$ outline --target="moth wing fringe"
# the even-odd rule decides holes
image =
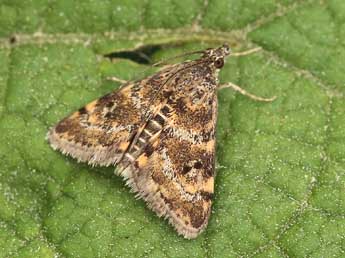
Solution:
[[[195,229],[190,227],[186,228],[183,224],[180,218],[179,218],[169,209],[167,205],[162,198],[159,190],[157,186],[153,182],[149,182],[144,176],[142,176],[136,180],[134,176],[133,176],[137,169],[130,165],[124,168],[118,165],[116,171],[115,169],[115,174],[122,176],[125,181],[125,184],[130,187],[131,191],[135,193],[135,198],[144,200],[149,208],[156,213],[158,217],[162,217],[168,220],[169,224],[170,224],[175,228],[179,235],[181,235],[187,239],[193,239],[197,237],[206,228],[208,223],[208,219],[206,219],[204,224],[199,228]],[[156,189],[152,189],[153,186]],[[210,215],[209,213],[207,217]]]
[[[122,155],[114,155],[116,148],[104,148],[100,150],[95,151],[95,150],[79,143],[72,143],[58,136],[55,132],[55,128],[51,128],[48,133],[46,137],[50,144],[54,150],[59,150],[63,154],[69,155],[74,158],[79,162],[86,162],[90,165],[94,166],[98,165],[103,166],[109,166],[115,164],[120,160]]]

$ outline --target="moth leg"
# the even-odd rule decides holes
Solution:
[[[249,55],[251,54],[259,51],[263,49],[261,47],[257,47],[257,48],[250,49],[242,52],[232,53],[231,52],[231,56],[237,56],[235,57]]]
[[[246,91],[240,87],[230,82],[227,83],[219,86],[218,89],[229,88],[230,88],[242,94],[243,95],[248,97],[256,101],[267,102],[271,102],[275,100],[276,98],[276,96],[274,96],[270,98],[265,98],[254,95]]]
[[[128,83],[128,81],[126,80],[121,79],[114,76],[109,76],[111,77],[106,77],[106,80],[108,80],[121,83],[122,84]]]

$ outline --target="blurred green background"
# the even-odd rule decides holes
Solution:
[[[345,257],[345,99],[345,1],[337,0],[318,1],[270,0],[259,1],[213,0],[116,1],[26,0],[0,0],[0,257]],[[44,139],[49,127],[77,108],[115,89],[119,85],[104,79],[111,74],[124,79],[137,79],[151,72],[150,63],[188,51],[217,46],[227,41],[235,52],[261,46],[263,51],[244,57],[230,57],[220,75],[221,82],[231,81],[259,96],[279,96],[273,103],[257,103],[226,88],[219,92],[219,111],[217,131],[217,175],[213,210],[208,229],[195,240],[186,240],[176,234],[166,221],[158,218],[147,208],[142,200],[136,200],[122,180],[113,174],[114,168],[93,168],[53,151]]]

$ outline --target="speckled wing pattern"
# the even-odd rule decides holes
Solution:
[[[143,121],[147,120],[149,114],[154,107],[153,96],[155,96],[160,89],[161,85],[161,80],[170,73],[177,69],[173,66],[157,74],[138,82],[129,83],[121,87],[120,89],[110,93],[88,104],[61,121],[49,131],[47,137],[51,145],[54,149],[58,149],[82,162],[87,162],[92,165],[96,165],[107,166],[117,164],[122,158],[136,134]]]
[[[224,63],[224,57],[229,54],[229,47],[225,45],[219,48],[205,50],[202,57],[196,60],[165,67],[159,72],[140,81],[126,84],[118,90],[88,104],[60,122],[48,132],[48,139],[53,148],[84,162],[88,162],[93,165],[117,165],[116,173],[124,177],[127,183],[139,198],[143,198],[151,209],[156,212],[158,216],[164,216],[174,226],[178,233],[189,239],[197,237],[207,225],[211,210],[212,198],[214,190],[215,164],[215,130],[217,111],[217,99],[216,90],[218,83],[217,73]]]

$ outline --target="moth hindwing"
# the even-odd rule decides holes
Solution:
[[[214,190],[215,162],[215,130],[217,110],[217,98],[216,91],[218,84],[217,72],[224,65],[224,58],[230,53],[228,45],[219,48],[205,50],[199,59],[162,68],[159,72],[140,81],[126,84],[119,89],[100,98],[88,104],[61,121],[48,132],[48,139],[52,147],[81,161],[94,165],[106,166],[117,165],[116,173],[125,178],[126,182],[139,197],[144,199],[149,207],[159,215],[167,218],[180,234],[187,238],[195,238],[204,230],[207,225],[211,210],[212,198]]]

